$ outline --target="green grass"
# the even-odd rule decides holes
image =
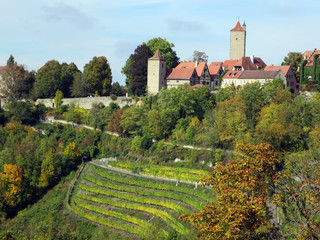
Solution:
[[[119,177],[119,174],[115,174],[115,172],[107,170],[97,166],[93,165],[92,170],[97,174],[101,176],[106,179],[117,182],[129,185],[140,186],[147,188],[157,189],[162,190],[172,191],[194,196],[203,200],[207,203],[212,201],[212,193],[211,195],[212,190],[207,189],[200,187],[195,190],[194,185],[188,184],[181,184],[177,187],[173,182],[153,180],[151,181],[148,179],[140,177],[135,177],[127,178]]]
[[[92,164],[87,164],[76,184],[70,198],[69,205],[70,210],[81,217],[119,231],[148,239],[154,234],[151,229],[163,229],[161,234],[165,240],[169,232],[174,231],[186,237],[191,236],[189,225],[178,220],[179,215],[185,213],[191,213],[194,211],[199,211],[208,201],[212,195],[209,191],[202,189],[194,189],[194,185],[190,184],[184,184],[176,187],[174,182],[149,179],[117,172],[99,167]],[[146,238],[145,234],[151,234]]]
[[[120,231],[110,231],[110,229],[102,226],[91,221],[84,221],[76,215],[69,212],[65,207],[65,201],[68,190],[68,187],[76,172],[72,172],[69,176],[64,177],[57,185],[50,190],[37,202],[18,212],[17,216],[7,220],[3,220],[0,225],[0,233],[10,232],[14,238],[18,240],[41,239],[63,240],[67,239],[74,240],[81,240],[85,239],[90,240],[94,240],[107,239],[111,240],[122,239],[132,239],[132,236],[120,234]]]

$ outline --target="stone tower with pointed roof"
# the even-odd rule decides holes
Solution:
[[[240,23],[239,24],[239,20],[236,25],[233,29],[230,30],[230,60],[238,60],[245,56],[246,44],[246,24],[244,23],[242,27]]]
[[[148,72],[147,81],[148,91],[148,95],[154,95],[158,93],[162,88],[166,88],[166,62],[164,58],[161,55],[159,50],[157,50],[153,57],[149,58],[148,61]]]

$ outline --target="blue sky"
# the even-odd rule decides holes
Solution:
[[[1,23],[0,52],[0,66],[6,65],[7,60],[12,53],[18,63],[26,65],[29,70],[37,70],[48,61],[54,59],[60,62],[75,63],[82,72],[84,65],[90,61],[94,56],[106,56],[111,66],[114,81],[124,84],[125,78],[121,73],[121,69],[130,55],[137,46],[155,37],[165,38],[175,45],[174,49],[181,61],[190,58],[194,50],[203,51],[209,56],[209,62],[229,59],[229,45],[230,31],[235,25],[239,17],[241,25],[245,20],[247,27],[247,56],[253,55],[262,58],[269,65],[279,65],[288,52],[292,51],[299,52],[319,48],[320,33],[319,28],[319,18],[320,0],[314,0],[302,1],[290,0],[246,0],[242,1],[230,0],[199,0],[195,1],[151,0],[52,0],[48,1],[40,0],[0,0],[0,19]]]

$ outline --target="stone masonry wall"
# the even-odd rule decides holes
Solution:
[[[93,103],[101,103],[107,106],[111,103],[113,102],[119,105],[121,108],[128,104],[130,106],[136,103],[136,101],[130,97],[119,97],[114,101],[109,97],[85,97],[83,98],[63,98],[62,100],[62,104],[65,105],[69,105],[73,103],[77,106],[81,107],[85,109],[91,109]],[[45,105],[47,107],[55,107],[54,104],[54,99],[37,99],[36,103],[41,103]]]

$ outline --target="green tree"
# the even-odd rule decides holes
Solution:
[[[89,92],[93,95],[96,91],[99,95],[110,95],[111,88],[112,78],[111,68],[110,67],[107,59],[103,56],[99,57],[93,57],[93,58],[89,63],[84,66],[84,69],[83,74],[88,83]]]
[[[307,151],[289,154],[285,156],[284,165],[285,168],[282,175],[277,185],[278,203],[282,208],[282,221],[281,228],[284,237],[288,239],[320,239],[320,223],[319,219],[320,215],[320,178],[319,145],[315,148]]]
[[[131,66],[131,62],[132,62],[130,57],[129,57],[126,62],[125,64],[122,68],[121,73],[126,76],[126,81],[125,79],[126,85],[126,90],[128,90],[130,85],[130,82],[132,78],[131,73],[130,75],[129,70]]]
[[[237,87],[233,84],[231,84],[224,88],[221,88],[217,91],[216,96],[216,102],[218,103],[223,101],[226,100],[230,99],[231,96],[234,97],[237,95],[241,88],[242,87],[238,86]]]
[[[61,66],[61,79],[63,84],[62,89],[65,97],[70,97],[71,95],[70,88],[73,83],[74,80],[76,75],[81,73],[80,71],[74,63],[73,62],[69,64],[65,63],[62,63]]]
[[[121,120],[120,124],[122,128],[124,133],[128,133],[134,135],[138,135],[142,136],[143,134],[143,127],[146,126],[147,120],[146,116],[147,112],[147,109],[143,106],[137,106],[135,105],[125,110],[125,111],[121,117]]]
[[[52,61],[49,61],[43,66],[39,69],[36,76],[33,90],[33,94],[34,98],[54,98],[56,91],[59,90],[63,91],[63,83],[61,79],[61,66],[59,62],[55,60],[50,60]]]
[[[214,120],[213,126],[214,130],[214,136],[219,139],[221,145],[227,148],[234,146],[235,142],[242,140],[242,142],[245,138],[247,130],[247,124],[246,117],[247,107],[244,101],[240,95],[234,98],[232,97],[228,100],[218,103],[213,113],[214,115],[213,121]]]
[[[55,106],[57,108],[61,106],[62,104],[62,100],[64,96],[62,92],[63,91],[57,90],[54,100]]]
[[[6,107],[7,111],[5,112],[5,116],[11,121],[19,121],[25,124],[29,124],[33,122],[34,120],[34,110],[30,101],[20,101],[12,100],[6,104]]]
[[[302,61],[302,54],[299,52],[289,52],[287,56],[284,59],[284,60],[281,65],[290,65],[294,74],[295,74],[296,79],[300,79],[299,73],[298,70],[300,65]]]
[[[204,207],[202,211],[191,215],[185,214],[180,217],[184,220],[192,223],[195,227],[199,229],[203,239],[264,239],[272,234],[272,228],[268,211],[267,204],[270,200],[269,189],[273,187],[275,178],[278,173],[274,170],[277,163],[279,162],[271,145],[265,143],[255,146],[247,145],[243,143],[238,143],[236,150],[236,160],[230,160],[227,164],[217,163],[210,176],[200,180],[207,185],[212,186],[214,196],[212,202]]]
[[[269,81],[263,84],[262,88],[262,92],[264,97],[264,105],[269,105],[275,100],[276,92],[279,86],[282,87],[283,90],[285,86],[282,79],[278,78],[280,79],[275,79],[271,81]]]
[[[111,94],[113,94],[117,96],[122,96],[122,89],[119,83],[118,82],[114,82],[112,85],[111,92]]]
[[[7,61],[7,66],[13,66],[15,63],[16,65],[16,63],[12,54],[10,54],[10,56],[8,60]]]
[[[261,85],[259,82],[254,82],[256,83],[247,84],[243,86],[239,93],[242,97],[243,100],[247,107],[246,110],[247,121],[247,125],[249,129],[254,130],[258,120],[257,120],[259,116],[261,109],[264,105],[264,98]]]
[[[131,61],[130,67],[128,73],[131,77],[129,88],[129,92],[133,93],[132,94],[140,96],[145,94],[146,89],[147,85],[147,68],[148,60],[152,55],[152,53],[147,45],[141,45],[136,48],[134,54],[130,55]]]
[[[85,97],[89,95],[89,86],[88,82],[82,73],[76,73],[74,77],[74,79],[72,84],[70,87],[71,96],[76,97]]]
[[[178,59],[176,52],[172,49],[175,47],[173,43],[169,43],[165,38],[157,37],[159,38],[154,38],[149,40],[147,43],[142,43],[147,45],[153,54],[155,54],[155,53],[158,48],[162,56],[166,61],[166,64],[168,68],[172,68],[176,67],[179,63],[179,57]]]

